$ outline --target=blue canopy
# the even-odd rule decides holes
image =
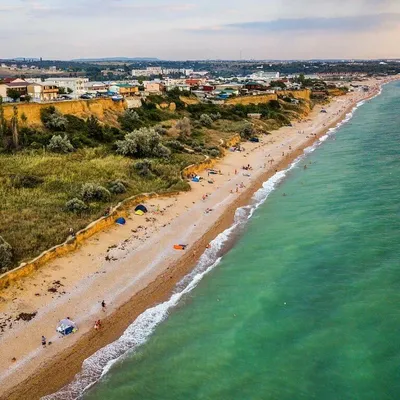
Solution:
[[[126,222],[125,218],[121,217],[119,218],[115,221],[115,222],[120,225],[124,225]]]

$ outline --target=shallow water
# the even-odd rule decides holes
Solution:
[[[292,169],[286,178],[255,212],[238,241],[215,268],[205,276],[194,290],[184,296],[146,343],[115,364],[99,383],[84,396],[85,400],[186,399],[276,399],[282,400],[305,399],[374,399],[400,399],[400,342],[398,338],[400,319],[400,234],[400,83],[385,86],[383,94],[359,108],[352,119]]]

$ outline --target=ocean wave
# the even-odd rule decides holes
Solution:
[[[276,173],[264,183],[260,189],[254,193],[251,204],[241,207],[236,210],[233,224],[227,229],[221,233],[210,243],[210,247],[202,254],[195,268],[179,282],[169,300],[146,310],[128,327],[119,339],[99,350],[83,362],[81,372],[76,375],[73,382],[54,394],[43,397],[42,400],[73,400],[81,398],[84,393],[104,376],[116,362],[130,354],[141,345],[145,343],[153,333],[158,325],[168,317],[170,311],[179,303],[182,298],[193,290],[203,278],[219,264],[222,258],[221,251],[231,236],[251,218],[256,210],[266,201],[268,197],[285,178],[290,170],[296,167],[301,160],[317,148],[343,125],[353,117],[354,113],[366,101],[361,101],[355,106],[350,113],[346,114],[345,118],[312,145],[304,150],[304,154],[295,159],[286,169]]]

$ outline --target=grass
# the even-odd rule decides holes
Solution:
[[[148,178],[139,177],[132,167],[135,160],[120,156],[107,154],[103,148],[83,149],[68,155],[60,155],[39,151],[22,152],[11,155],[4,154],[0,156],[0,197],[2,205],[0,209],[0,235],[13,247],[15,264],[33,257],[56,244],[63,242],[67,237],[70,226],[77,231],[102,215],[107,207],[135,194],[155,191],[159,192],[171,190],[188,190],[187,183],[180,180],[180,172],[184,167],[204,159],[202,155],[174,154],[169,161],[154,160],[162,174]],[[93,182],[107,187],[110,182],[117,179],[126,183],[127,191],[124,195],[113,195],[109,203],[96,202],[89,204],[89,210],[79,215],[65,211],[65,203],[72,198],[79,197],[81,188],[84,183]],[[16,176],[32,176],[40,178],[38,186],[31,188],[17,187],[12,183]]]

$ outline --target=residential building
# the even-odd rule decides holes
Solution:
[[[42,102],[55,100],[58,96],[59,92],[59,87],[53,84],[43,82],[41,83],[31,83],[27,88],[28,93],[32,98],[33,101],[37,101]]]
[[[136,69],[132,70],[132,76],[139,77],[139,76],[143,76],[148,77],[154,75],[160,75],[164,72],[163,71],[161,67],[148,67],[145,69]]]
[[[23,82],[14,82],[8,83],[6,84],[7,88],[7,90],[10,89],[14,90],[18,92],[19,92],[20,96],[24,96],[27,95],[27,88],[29,84],[29,83],[25,81],[21,81]]]
[[[115,93],[117,93],[122,96],[126,98],[127,97],[132,97],[136,95],[139,91],[139,87],[124,83],[120,83],[122,84],[117,84],[109,86],[109,91]]]
[[[72,90],[71,96],[76,97],[76,98],[85,93],[86,92],[85,88],[85,84],[90,81],[89,80],[88,78],[67,78],[64,77],[60,78],[49,78],[45,80],[45,83],[52,84],[58,86],[59,88],[62,87],[66,89],[68,89],[68,88]]]
[[[144,83],[145,92],[152,93],[161,93],[165,87],[160,83],[152,81],[149,81]]]

